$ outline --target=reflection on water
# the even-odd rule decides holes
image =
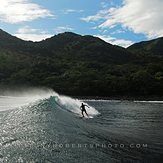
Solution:
[[[163,159],[163,103],[119,101],[111,101],[103,100],[101,101],[91,100],[84,101],[94,108],[97,109],[100,114],[96,115],[93,119],[81,119],[72,112],[67,110],[62,108],[62,106],[57,104],[56,98],[50,97],[49,99],[33,102],[32,98],[16,97],[18,98],[6,97],[0,97],[0,162],[15,162],[37,162],[41,163],[52,162],[62,163],[67,162],[72,163],[76,162],[81,163],[97,163],[101,162],[114,163],[161,163]],[[68,105],[64,104],[64,108]]]

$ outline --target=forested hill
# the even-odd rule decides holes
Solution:
[[[132,52],[132,46],[127,49],[107,43],[97,37],[89,36],[83,36],[73,33],[68,32],[56,35],[48,39],[38,42],[24,41],[13,36],[1,30],[0,31],[0,86],[18,86],[22,85],[29,86],[44,86],[52,88],[60,93],[78,96],[157,96],[163,96],[163,57],[159,58],[152,55],[141,55],[134,49]]]
[[[130,50],[132,52],[137,53],[141,55],[147,55],[162,56],[163,58],[163,37],[160,38],[148,41],[144,41],[139,43],[134,44],[129,47],[128,46],[128,50]]]

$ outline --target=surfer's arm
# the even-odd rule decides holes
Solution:
[[[85,105],[86,106],[89,108],[91,108],[89,106]]]

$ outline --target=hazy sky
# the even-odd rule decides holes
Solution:
[[[92,35],[97,36],[101,38],[110,43],[115,44],[126,47],[133,43],[138,42],[143,40],[147,40],[163,36],[163,0],[0,0],[0,28],[18,37],[23,39],[28,40],[38,41],[62,32],[69,31],[84,35]]]

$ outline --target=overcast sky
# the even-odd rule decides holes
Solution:
[[[106,41],[110,43],[126,47],[136,42],[147,40],[163,36],[163,0],[0,0],[0,28],[22,39],[27,40],[39,41],[46,38],[53,36],[53,35],[67,31],[73,32],[84,35],[92,35],[97,36]]]

